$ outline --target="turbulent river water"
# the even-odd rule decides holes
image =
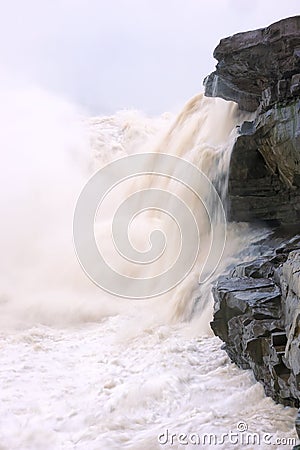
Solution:
[[[0,450],[70,449],[105,450],[121,449],[140,450],[195,448],[249,449],[290,448],[288,440],[294,437],[295,410],[278,405],[264,395],[262,386],[255,381],[250,371],[242,371],[232,364],[221,348],[221,342],[213,336],[209,326],[213,307],[211,287],[217,276],[225,272],[242,257],[249,260],[258,249],[254,244],[268,232],[242,223],[228,223],[226,245],[219,265],[209,280],[199,285],[198,278],[206,256],[200,251],[192,269],[182,283],[157,298],[138,301],[110,296],[90,281],[77,261],[72,236],[72,221],[76,201],[84,184],[96,170],[117,159],[138,153],[160,152],[182,158],[202,170],[212,180],[223,201],[226,196],[226,186],[230,153],[242,117],[232,102],[195,96],[177,117],[170,114],[150,119],[135,111],[122,111],[113,116],[88,119],[71,105],[39,89],[3,93],[0,109],[1,128],[0,139],[3,165],[0,202],[2,214],[0,240],[1,246],[0,279]],[[169,217],[156,211],[139,216],[130,231],[134,246],[144,252],[148,250],[148,238],[153,228],[162,229],[167,237],[171,234],[171,250],[150,269],[124,261],[111,245],[109,220],[116,206],[136,188],[156,187],[174,193],[184,199],[206,236],[208,222],[192,193],[185,193],[180,183],[147,175],[137,181],[130,180],[111,194],[95,222],[97,242],[116,269],[136,278],[146,271],[149,278],[166,269],[170,259],[176,258],[178,238]],[[202,251],[207,252],[205,238]]]

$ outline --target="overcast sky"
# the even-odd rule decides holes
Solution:
[[[124,0],[0,0],[1,9],[0,16],[0,80],[3,86],[10,84],[38,86],[59,94],[86,108],[93,114],[107,114],[123,108],[136,108],[151,114],[178,109],[189,98],[202,90],[202,79],[214,69],[215,62],[211,54],[221,38],[238,32],[265,26],[279,19],[300,13],[299,0]]]

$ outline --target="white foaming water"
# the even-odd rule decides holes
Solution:
[[[264,396],[262,387],[254,381],[251,373],[234,367],[220,348],[220,341],[211,335],[209,324],[212,312],[211,281],[200,288],[196,280],[204,259],[199,258],[192,272],[181,285],[162,298],[137,302],[113,298],[94,286],[82,271],[76,259],[72,241],[72,219],[75,203],[81,188],[93,170],[121,156],[144,151],[160,151],[185,158],[208,174],[220,191],[225,185],[230,152],[235,136],[235,128],[239,121],[235,105],[221,100],[194,97],[175,120],[170,114],[157,119],[148,119],[135,112],[123,112],[111,117],[84,120],[72,106],[41,91],[1,93],[0,113],[1,125],[0,138],[3,164],[1,205],[0,320],[1,329],[0,416],[0,449],[10,450],[17,449],[123,449],[196,448],[193,444],[182,446],[174,438],[174,444],[159,445],[158,437],[168,429],[170,433],[213,433],[220,435],[235,429],[239,421],[247,422],[249,431],[272,434],[272,439],[295,437],[293,429],[295,411],[275,404]],[[242,250],[265,233],[250,228],[245,224],[230,224],[224,256],[213,279],[238,260]],[[164,225],[162,217],[146,217],[134,229],[136,246],[140,246],[155,220]],[[107,236],[106,217],[98,219],[99,237]],[[181,193],[181,186],[160,181],[158,185]],[[183,194],[197,215],[193,198]],[[118,191],[112,199],[117,202],[124,193]],[[263,443],[246,448],[271,448]],[[140,183],[148,186],[153,181],[146,177]],[[216,448],[233,448],[231,443]],[[241,443],[233,447],[244,448]],[[288,448],[278,445],[272,448]],[[199,448],[212,448],[208,445]]]

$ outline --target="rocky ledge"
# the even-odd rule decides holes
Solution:
[[[299,333],[300,319],[300,236],[296,236],[289,243],[284,244],[251,262],[238,265],[229,276],[220,278],[213,291],[215,301],[214,316],[211,326],[215,334],[224,341],[224,348],[232,360],[240,367],[244,369],[252,369],[256,378],[263,384],[266,394],[276,401],[285,405],[300,407],[300,337]]]
[[[279,21],[265,28],[247,32],[239,33],[221,40],[219,44],[214,51],[214,58],[218,60],[216,71],[211,74],[204,80],[206,96],[216,96],[237,102],[241,109],[248,111],[256,111],[261,104],[268,106],[283,100],[291,99],[300,94],[300,37],[299,33],[300,25],[300,15]]]
[[[215,50],[214,55],[218,62],[216,70],[205,79],[205,95],[216,96],[237,102],[242,110],[249,111],[249,121],[244,122],[232,151],[228,181],[229,218],[236,221],[263,222],[275,227],[294,228],[294,237],[283,238],[280,245],[273,238],[267,252],[265,246],[261,246],[261,254],[254,261],[240,264],[228,276],[220,278],[213,291],[215,303],[213,320],[211,326],[215,334],[224,341],[224,348],[232,360],[241,368],[252,369],[256,378],[263,384],[266,394],[279,403],[296,407],[300,405],[300,106],[300,15],[282,20],[263,29],[237,34],[222,40]],[[300,438],[300,411],[295,425]]]
[[[244,123],[240,130],[240,134],[233,148],[231,160],[228,185],[229,213],[231,219],[238,221],[262,221],[272,224],[293,224],[300,223],[300,16],[282,20],[266,28],[238,34],[221,40],[214,53],[215,58],[219,61],[214,72],[205,79],[205,96],[218,96],[228,100],[236,101],[242,109],[254,112],[254,119]]]

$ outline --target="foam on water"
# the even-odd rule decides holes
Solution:
[[[0,278],[1,369],[0,374],[0,448],[5,450],[22,449],[123,449],[196,448],[193,444],[182,446],[177,443],[160,446],[156,438],[167,429],[172,433],[225,433],[236,429],[238,421],[245,421],[252,432],[271,433],[274,437],[294,437],[293,425],[295,411],[275,404],[264,396],[262,387],[254,381],[250,372],[242,371],[230,363],[218,339],[212,336],[209,324],[212,312],[211,282],[241,258],[251,258],[249,245],[265,234],[244,224],[231,224],[228,228],[228,238],[223,258],[213,279],[199,287],[197,277],[203,261],[201,254],[192,272],[177,288],[161,298],[138,302],[115,298],[104,293],[87,278],[77,261],[72,243],[72,219],[75,202],[84,183],[95,169],[121,156],[144,151],[163,152],[184,158],[201,168],[214,182],[221,195],[225,196],[230,151],[236,135],[236,125],[242,120],[233,103],[198,96],[190,101],[176,119],[169,114],[152,120],[136,112],[124,111],[110,117],[87,119],[72,106],[39,90],[1,93],[0,112],[0,138],[3,169],[0,200],[2,213],[0,236],[1,249]],[[139,220],[133,230],[136,247],[142,246],[144,237],[155,223],[168,231],[169,225],[162,216],[148,216]],[[99,242],[106,242],[107,234],[106,224],[111,213],[111,205],[134,188],[132,183],[125,190],[115,193],[97,224]],[[201,213],[188,194],[181,192],[182,187],[159,179],[159,188],[170,188],[185,198],[201,222]],[[148,186],[154,182],[147,176],[140,184]],[[114,261],[124,271],[129,270],[122,262]],[[248,448],[271,448],[268,444]],[[217,448],[233,448],[229,444]]]
[[[157,437],[167,430],[171,433],[214,433],[218,436],[231,430],[236,431],[238,422],[246,422],[250,432],[271,433],[274,439],[294,437],[293,425],[295,410],[276,405],[264,395],[262,386],[255,382],[250,371],[242,371],[232,364],[221,349],[219,340],[213,337],[203,336],[199,332],[199,323],[181,325],[148,327],[131,337],[132,317],[118,316],[105,319],[97,325],[93,324],[74,329],[59,330],[40,326],[10,336],[4,335],[1,339],[1,448],[10,449],[108,449],[120,449],[199,448],[194,445],[181,446],[177,443],[160,446]],[[215,448],[245,448],[241,445],[231,446],[227,444]],[[267,449],[271,446],[263,444],[247,448]],[[279,445],[273,448],[290,448]],[[208,445],[200,448],[212,448]]]

